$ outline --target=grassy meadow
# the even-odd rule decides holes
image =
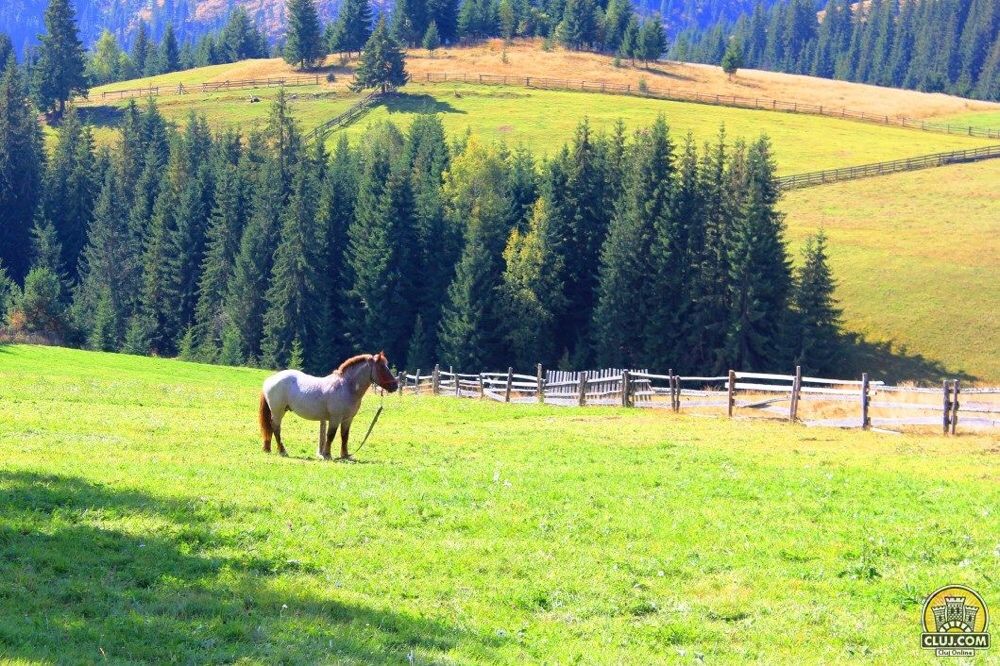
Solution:
[[[0,346],[0,436],[6,444],[0,467],[0,659],[28,662],[451,663],[814,663],[823,662],[932,663],[918,646],[922,598],[944,583],[966,583],[995,605],[1000,597],[1000,482],[995,439],[893,436],[616,409],[497,405],[470,400],[389,396],[379,426],[354,465],[314,461],[316,427],[290,416],[284,430],[292,458],[262,455],[254,415],[262,371],[31,346]],[[378,399],[369,395],[358,418],[366,426]]]
[[[779,206],[787,213],[788,236],[794,247],[822,226],[829,237],[831,263],[848,329],[863,334],[872,342],[892,343],[897,367],[880,369],[896,376],[935,376],[964,374],[985,383],[1000,384],[1000,319],[1000,288],[997,283],[997,268],[1000,264],[1000,161],[992,160],[846,182],[787,192]]]
[[[597,130],[608,130],[621,118],[631,130],[650,125],[660,113],[666,116],[678,144],[689,131],[700,142],[714,139],[723,124],[730,138],[751,140],[765,132],[773,141],[780,174],[787,174],[988,145],[990,140],[960,136],[953,136],[811,115],[760,111],[614,95],[529,89],[521,87],[444,83],[413,83],[403,88],[402,94],[389,97],[343,131],[356,140],[371,123],[389,119],[405,129],[417,113],[438,113],[451,137],[469,131],[485,140],[503,140],[512,145],[529,145],[538,155],[553,154],[572,138],[576,125],[586,116]],[[181,124],[191,111],[205,115],[214,127],[239,126],[246,130],[264,123],[277,88],[209,93],[195,92],[156,98],[159,109],[170,121]],[[346,109],[360,97],[334,87],[320,86],[289,87],[292,111],[302,130],[308,131]],[[128,100],[115,100],[83,106],[83,114],[98,124],[98,142],[112,140],[114,126]],[[327,138],[332,145],[337,139],[335,132]],[[254,94],[261,102],[247,101]]]

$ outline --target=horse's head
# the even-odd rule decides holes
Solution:
[[[372,368],[372,379],[377,385],[391,393],[396,391],[399,387],[398,381],[393,375],[388,366],[388,360],[383,350],[378,353],[371,356]]]

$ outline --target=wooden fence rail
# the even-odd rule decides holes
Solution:
[[[888,386],[864,373],[858,381],[804,376],[799,366],[790,374],[729,371],[726,375],[702,376],[679,376],[670,370],[665,374],[655,374],[645,370],[614,368],[577,372],[543,369],[539,363],[535,375],[515,373],[512,367],[503,372],[464,374],[436,367],[427,374],[400,372],[400,394],[424,394],[485,399],[511,403],[541,403],[564,406],[613,406],[667,409],[674,412],[687,411],[705,414],[724,410],[728,416],[762,414],[808,425],[866,429],[873,428],[941,425],[945,434],[956,434],[960,407],[965,427],[991,429],[1000,426],[1000,388],[962,389],[958,380],[944,380],[941,389],[905,386]],[[844,415],[850,404],[856,405],[855,416]],[[959,394],[975,401],[960,405]]]
[[[984,128],[947,123],[943,123],[886,114],[878,114],[826,105],[819,105],[761,97],[747,97],[735,95],[713,94],[680,89],[617,83],[605,81],[592,81],[529,76],[464,73],[428,73],[422,79],[428,82],[454,82],[520,86],[543,89],[579,91],[629,95],[671,100],[772,111],[781,111],[856,120],[885,125],[892,125],[927,131],[985,138],[1000,138],[1000,129]]]
[[[273,87],[288,87],[312,85],[320,85],[322,77],[318,75],[275,78],[247,79],[192,83],[179,82],[175,84],[129,89],[101,91],[101,100],[170,95],[181,95],[193,92],[213,92],[225,90],[246,89]]]
[[[304,135],[305,140],[321,139],[325,137],[330,131],[348,125],[363,114],[380,99],[385,95],[376,91],[368,95],[361,100],[333,118],[326,121]]]
[[[838,168],[781,177],[777,178],[778,187],[787,190],[814,186],[842,181],[953,164],[1000,158],[1000,145],[945,152],[849,167]]]

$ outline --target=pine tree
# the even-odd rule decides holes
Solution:
[[[721,62],[721,67],[730,80],[743,65],[743,49],[737,39],[730,39]]]
[[[93,348],[108,351],[117,350],[123,343],[129,318],[132,313],[134,294],[140,284],[140,258],[133,245],[128,226],[127,211],[116,170],[108,169],[95,205],[93,221],[80,262],[80,285],[75,294],[73,310],[77,325],[89,333],[88,343]]]
[[[506,313],[506,333],[517,367],[528,367],[537,362],[550,364],[556,361],[559,350],[556,345],[555,328],[555,315],[564,310],[563,287],[559,280],[563,272],[560,255],[556,251],[558,243],[549,224],[548,208],[544,199],[539,199],[535,205],[529,228],[525,234],[513,229],[504,253],[505,267],[502,284]]]
[[[328,318],[325,307],[328,300],[325,281],[322,277],[322,268],[327,264],[322,231],[316,221],[317,188],[314,174],[310,172],[307,162],[303,161],[296,168],[291,195],[281,221],[280,242],[275,252],[270,284],[266,296],[267,308],[264,318],[264,338],[262,344],[262,364],[267,367],[280,367],[292,360],[294,342],[299,341],[304,370],[314,373],[328,371],[330,362],[323,333],[323,327]]]
[[[35,84],[37,104],[44,109],[50,109],[54,103],[58,103],[58,114],[62,114],[65,108],[66,101],[76,94],[86,94],[88,89],[85,73],[85,62],[83,46],[79,38],[76,23],[75,13],[68,0],[50,0],[45,13],[45,33],[41,36],[37,63],[33,70],[37,77]]]
[[[424,33],[427,29],[428,21],[426,13],[426,0],[396,0],[392,15],[392,37],[400,43],[409,46],[416,46]]]
[[[146,69],[150,55],[151,47],[145,22],[140,21],[135,39],[133,43],[132,54],[132,59],[137,75],[143,75],[146,71]]]
[[[76,280],[78,259],[86,241],[86,235],[92,216],[96,191],[100,184],[94,180],[95,165],[93,139],[89,128],[82,125],[75,109],[71,108],[66,114],[58,132],[58,139],[52,159],[46,171],[44,193],[40,214],[56,228],[63,254],[60,262],[71,278]]]
[[[405,367],[415,370],[432,367],[434,360],[434,348],[429,339],[421,314],[418,312],[415,319],[413,333],[410,338],[407,349]]]
[[[59,277],[64,286],[68,281],[63,267],[62,256],[62,247],[54,226],[46,219],[38,217],[31,231],[31,254],[33,267],[43,267]]]
[[[4,68],[8,66],[8,61],[13,58],[14,63],[16,64],[16,57],[11,39],[6,33],[0,32],[0,75],[2,75]]]
[[[8,314],[8,320],[15,332],[42,335],[54,344],[61,344],[70,332],[67,318],[62,286],[59,277],[43,265],[32,268],[26,276],[23,289],[18,294]]]
[[[659,14],[655,14],[642,23],[638,36],[635,56],[643,61],[647,68],[650,61],[656,61],[665,53],[667,45],[662,20]]]
[[[843,346],[839,332],[841,312],[833,295],[835,283],[827,262],[826,237],[822,229],[816,236],[808,238],[803,251],[803,262],[796,275],[793,299],[796,319],[795,342],[795,364],[802,366],[803,372],[810,374],[834,373],[843,368]]]
[[[167,73],[176,71],[180,69],[180,55],[176,36],[172,24],[168,24],[160,43],[158,56],[157,73]]]
[[[288,17],[287,36],[283,51],[283,58],[289,65],[296,65],[301,69],[311,69],[324,57],[324,49],[318,12],[313,0],[287,0],[287,13]]]
[[[234,164],[232,160],[219,157],[217,161],[217,181],[215,201],[206,235],[206,248],[200,271],[194,329],[196,356],[200,359],[211,362],[216,359],[221,349],[224,320],[223,303],[228,282],[232,272],[247,214],[247,186],[249,179],[248,164]]]
[[[422,42],[423,48],[429,51],[433,56],[433,52],[440,47],[441,43],[436,22],[431,21],[423,37]]]
[[[224,303],[223,346],[228,363],[237,361],[253,363],[260,356],[265,314],[267,304],[265,299],[281,227],[280,221],[282,212],[285,208],[286,191],[282,182],[280,165],[275,157],[271,156],[262,167],[262,174],[253,199],[252,214],[243,232]]]
[[[783,239],[783,215],[776,210],[778,194],[774,173],[775,168],[768,139],[763,137],[750,146],[747,156],[745,185],[742,193],[736,190],[739,201],[739,213],[734,225],[731,243],[728,248],[730,316],[725,355],[730,367],[749,371],[780,367],[789,357],[784,337],[791,286],[791,270]],[[737,188],[742,184],[737,181],[732,187]]]
[[[368,0],[346,0],[342,5],[330,39],[328,46],[332,51],[340,51],[349,53],[360,52],[371,35],[372,29],[372,11]]]
[[[619,48],[618,55],[623,58],[629,58],[634,67],[636,57],[638,57],[640,51],[639,42],[640,25],[638,19],[635,14],[631,14],[622,37],[622,40]]]
[[[105,28],[94,47],[94,51],[87,61],[86,70],[91,82],[98,84],[106,83],[124,78],[126,58],[118,44],[114,34]]]
[[[399,46],[389,33],[384,17],[380,17],[375,29],[363,49],[351,88],[355,92],[374,87],[380,89],[383,93],[391,89],[405,85],[410,78],[405,69],[404,55]]]
[[[622,203],[612,220],[601,252],[597,303],[594,310],[592,328],[595,353],[600,364],[642,364],[646,354],[650,313],[659,295],[652,293],[649,277],[653,274],[652,251],[658,227],[666,223],[660,219],[669,215],[673,184],[673,149],[664,117],[660,116],[649,130],[637,135],[631,169]]]
[[[568,48],[578,50],[588,47],[596,41],[597,33],[597,25],[595,19],[595,7],[592,0],[567,0],[564,11],[562,21],[559,25],[558,32],[560,41]]]
[[[455,41],[458,37],[458,26],[457,22],[459,15],[459,4],[458,0],[427,0],[427,4],[428,18],[436,24],[443,44],[449,44]]]
[[[352,339],[356,346],[384,349],[391,358],[404,358],[414,321],[416,292],[413,285],[415,244],[413,211],[414,205],[410,170],[406,160],[396,157],[402,138],[392,126],[375,130],[371,152],[367,154],[360,183],[355,219],[348,231],[348,248],[346,260],[351,272],[351,286],[349,294],[356,309],[349,322]]]
[[[42,190],[44,156],[41,134],[37,119],[28,100],[20,70],[11,55],[0,75],[0,260],[15,281],[22,281],[29,268],[30,258],[28,252],[29,231]]]

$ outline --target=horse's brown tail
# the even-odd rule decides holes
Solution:
[[[269,444],[271,440],[273,432],[271,418],[271,411],[269,405],[263,392],[260,394],[259,410],[258,414],[260,430],[265,443]]]

